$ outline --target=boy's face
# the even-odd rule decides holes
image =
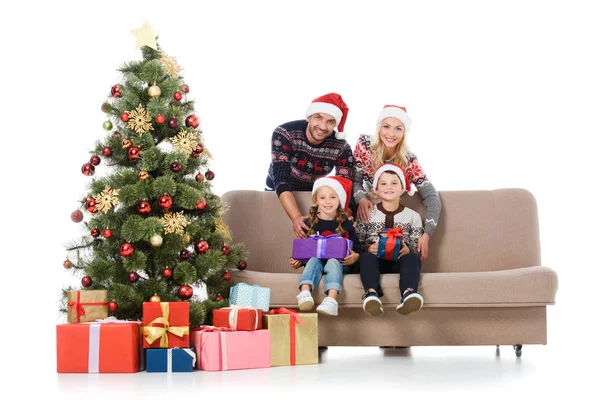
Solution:
[[[383,172],[379,179],[377,187],[375,192],[382,200],[389,201],[398,201],[400,197],[405,191],[403,187],[400,179],[396,173],[390,172]]]

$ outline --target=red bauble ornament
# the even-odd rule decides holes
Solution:
[[[130,283],[134,283],[138,281],[140,277],[138,273],[136,272],[130,272],[128,276],[128,280]]]
[[[205,209],[207,204],[205,199],[204,198],[200,198],[196,200],[195,205],[196,209],[199,210],[203,210]]]
[[[111,93],[113,97],[117,98],[121,96],[122,86],[123,85],[118,84],[114,84],[111,89]]]
[[[130,118],[129,114],[127,112],[123,112],[120,116],[121,121],[124,122],[128,122]]]
[[[182,100],[183,96],[183,95],[180,91],[176,91],[178,92],[175,92],[173,96],[176,101],[178,101]]]
[[[226,281],[229,281],[231,278],[231,274],[229,272],[225,272],[223,275],[223,279]]]
[[[71,266],[71,262],[67,259],[63,262],[63,266],[65,269],[69,269]]]
[[[173,269],[172,269],[169,267],[165,267],[162,272],[163,277],[167,279],[168,279],[172,278],[173,274]]]
[[[188,92],[189,94],[190,89],[188,85],[183,85],[182,88],[181,88],[183,92],[187,94]]]
[[[200,240],[194,244],[196,252],[200,254],[202,254],[209,250],[209,246],[208,242],[204,240]]]
[[[143,201],[138,204],[137,209],[138,213],[142,215],[148,215],[151,211],[151,207],[150,203],[146,201]]]
[[[100,230],[97,228],[93,228],[90,233],[92,237],[98,237],[100,234]]]
[[[197,182],[200,182],[204,181],[205,178],[203,174],[201,173],[197,173],[199,174],[196,174],[195,178]]]
[[[103,112],[107,113],[109,112],[111,107],[109,103],[106,102],[102,104],[101,109]]]
[[[191,256],[191,255],[190,251],[186,249],[182,249],[179,254],[179,258],[182,260],[188,260]]]
[[[205,174],[206,179],[209,180],[209,181],[214,179],[215,175],[216,174],[212,171],[208,170]]]
[[[87,288],[91,286],[93,282],[90,276],[84,276],[81,281],[82,286]]]
[[[169,210],[171,207],[173,202],[171,197],[167,195],[164,195],[159,198],[158,203],[159,207],[160,207],[165,210]]]
[[[191,127],[195,129],[199,126],[200,121],[198,117],[196,115],[192,114],[187,117],[186,116],[185,123],[187,127]]]
[[[114,131],[113,134],[114,137],[119,137],[120,135],[121,134],[117,131]]]
[[[95,213],[97,212],[96,205],[96,201],[94,198],[90,198],[86,200],[85,205],[87,211],[91,213]]]
[[[178,294],[181,299],[186,300],[190,299],[193,295],[193,288],[189,285],[182,285],[184,286],[180,286],[178,290]]]
[[[223,298],[219,293],[215,298],[216,301],[222,301],[223,299]]]
[[[177,162],[173,162],[170,167],[173,172],[178,172],[180,171],[182,167],[181,163]]]
[[[113,301],[111,301],[108,303],[108,307],[109,311],[114,312],[118,309],[118,305],[117,302]]]
[[[103,148],[102,151],[103,156],[108,157],[110,157],[112,154],[112,149],[111,151],[110,147],[107,146]]]
[[[247,265],[246,261],[239,261],[238,264],[237,268],[240,270],[245,270],[247,266]]]
[[[160,114],[158,114],[155,119],[157,124],[161,125],[165,123],[166,121],[166,117],[164,115]]]
[[[230,249],[228,246],[224,245],[221,249],[223,255],[229,255],[231,250]]]
[[[203,145],[202,144],[198,144],[195,149],[194,152],[198,154],[202,153],[204,149]]]
[[[124,257],[128,257],[132,255],[135,251],[134,246],[129,243],[123,243],[120,247],[120,254]]]
[[[90,163],[88,162],[83,165],[81,169],[82,173],[86,176],[90,176],[94,175],[95,171],[95,167]]]
[[[95,155],[93,155],[90,159],[90,163],[94,166],[96,166],[100,164],[101,160],[99,156]]]
[[[107,229],[109,228],[105,229],[104,229],[103,233],[103,237],[107,239],[111,238],[113,234],[111,229]]]
[[[168,123],[169,128],[173,129],[177,129],[179,125],[178,121],[175,119],[170,119]]]
[[[83,214],[80,210],[76,210],[71,213],[71,220],[76,223],[78,223],[82,221],[83,219]]]
[[[140,148],[136,147],[130,147],[128,150],[128,158],[132,160],[137,160],[140,156],[141,152]]]

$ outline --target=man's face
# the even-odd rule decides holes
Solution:
[[[334,117],[328,114],[324,113],[316,113],[307,118],[308,123],[307,132],[307,138],[310,143],[315,144],[319,144],[323,142],[326,138],[332,134],[336,124]]]

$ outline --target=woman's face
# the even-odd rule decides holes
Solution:
[[[399,119],[392,117],[388,117],[382,121],[381,127],[379,133],[379,137],[380,141],[384,144],[386,148],[395,148],[402,140],[404,136],[405,130],[404,124]]]

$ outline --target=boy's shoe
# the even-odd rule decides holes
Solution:
[[[418,292],[410,290],[405,293],[402,297],[400,304],[396,308],[397,312],[403,315],[407,315],[413,312],[419,311],[421,309],[424,302],[423,298]]]
[[[310,291],[306,290],[302,290],[297,297],[298,303],[298,307],[300,311],[311,311],[314,305],[314,300],[312,296]]]
[[[321,314],[332,316],[337,316],[338,314],[338,302],[334,299],[330,297],[325,297],[323,301],[316,309],[317,312]]]
[[[369,291],[363,295],[363,310],[372,316],[377,316],[382,315],[384,311],[383,308],[382,303],[377,293]]]

